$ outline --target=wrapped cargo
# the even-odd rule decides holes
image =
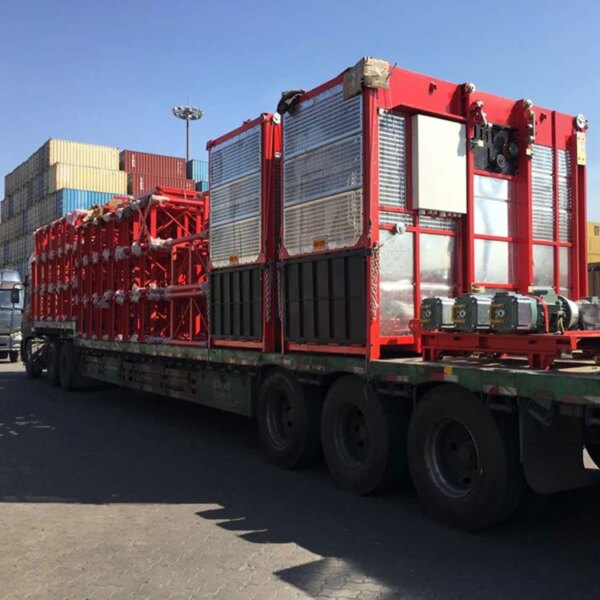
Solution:
[[[408,349],[415,344],[410,325],[424,297],[454,297],[481,288],[525,292],[532,286],[552,288],[565,296],[578,298],[586,289],[585,259],[579,241],[585,234],[585,120],[534,106],[531,101],[516,101],[480,92],[471,84],[458,85],[391,67],[387,62],[367,58],[332,80],[308,92],[287,93],[280,104],[283,114],[283,175],[281,248],[284,306],[284,348],[289,351],[309,350],[365,354],[376,357],[397,347]],[[339,286],[321,286],[326,275],[339,281]]]
[[[276,258],[276,232],[279,227],[279,163],[281,148],[281,131],[279,115],[264,114],[233,131],[208,143],[211,211],[210,234],[211,343],[216,346],[230,346],[251,347],[271,351],[276,341],[278,327],[274,262]]]
[[[119,168],[124,171],[131,174],[143,174],[149,176],[159,177],[174,180],[193,179],[186,176],[186,162],[183,158],[161,155],[130,150],[123,150],[119,155]]]
[[[162,186],[195,191],[195,184],[193,180],[185,179],[175,179],[164,176],[151,174],[135,174],[127,173],[127,193],[130,195],[138,195],[145,194],[158,187]]]

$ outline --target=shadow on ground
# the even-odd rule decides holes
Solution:
[[[70,394],[50,387],[45,380],[29,381],[22,372],[0,370],[0,502],[151,503],[218,504],[222,509],[197,511],[198,517],[210,520],[256,544],[291,542],[325,558],[278,573],[278,577],[310,594],[326,579],[335,588],[335,581],[371,579],[383,585],[382,598],[599,598],[598,543],[600,536],[600,489],[590,489],[559,495],[543,513],[520,518],[511,524],[484,534],[470,535],[452,531],[426,519],[412,490],[376,498],[356,498],[335,488],[323,467],[301,472],[285,472],[263,462],[252,421],[177,401],[106,387]]]

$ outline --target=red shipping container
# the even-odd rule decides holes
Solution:
[[[174,157],[128,150],[123,150],[120,154],[120,170],[124,170],[128,173],[158,175],[175,179],[186,179],[186,163],[184,158]]]
[[[183,178],[174,178],[152,174],[142,174],[138,173],[134,174],[128,174],[127,189],[128,194],[136,196],[147,193],[160,186],[195,191],[195,181]]]

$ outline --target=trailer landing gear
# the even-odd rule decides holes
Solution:
[[[519,456],[518,420],[513,415],[500,415],[498,421],[479,400],[467,391],[451,386],[444,385],[435,388],[426,394],[417,406],[410,424],[408,444],[408,458],[413,481],[422,502],[434,518],[454,527],[468,531],[480,530],[500,523],[511,517],[520,504],[525,487]]]
[[[339,486],[361,495],[366,495],[385,490],[401,480],[406,464],[405,446],[406,436],[406,422],[399,411],[399,402],[379,397],[363,379],[353,376],[344,376],[333,384],[326,396],[322,417],[321,434],[324,454],[331,474]]]
[[[24,353],[23,360],[27,376],[32,379],[36,379],[40,377],[43,369],[42,353],[41,344],[35,343],[33,339],[27,339],[24,345]]]

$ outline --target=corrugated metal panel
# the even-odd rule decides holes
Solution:
[[[208,181],[209,177],[208,172],[208,161],[192,159],[187,162],[186,169],[186,177],[195,181]]]
[[[112,170],[119,170],[119,153],[117,148],[71,141],[56,139],[50,139],[43,147],[43,167],[57,163],[63,163],[67,164],[91,167],[99,169]]]
[[[149,192],[160,186],[186,190],[195,191],[195,181],[187,179],[177,179],[161,176],[138,174],[127,174],[123,173],[127,178],[127,193],[131,195],[141,195]]]
[[[101,192],[72,189],[63,189],[55,194],[54,199],[56,213],[56,217],[63,216],[72,211],[78,209],[88,209],[94,206],[107,204],[114,196],[114,194]]]
[[[379,204],[404,208],[406,207],[406,148],[405,117],[386,111],[379,114]]]
[[[100,169],[79,166],[61,163],[56,163],[49,168],[48,173],[48,192],[51,193],[63,188],[83,189],[120,194],[125,194],[127,191],[127,174],[121,171]]]
[[[176,179],[189,179],[186,175],[186,164],[185,159],[177,157],[167,156],[130,150],[122,150],[119,156],[119,168],[129,173],[141,174],[171,178]]]
[[[343,100],[342,87],[338,85],[299,104],[292,115],[284,114],[284,185],[283,196],[284,218],[284,245],[289,255],[356,246],[363,229],[362,187],[363,183],[362,150],[362,95],[348,100]]]
[[[204,192],[209,190],[209,182],[207,181],[197,181],[195,187],[196,191]]]

